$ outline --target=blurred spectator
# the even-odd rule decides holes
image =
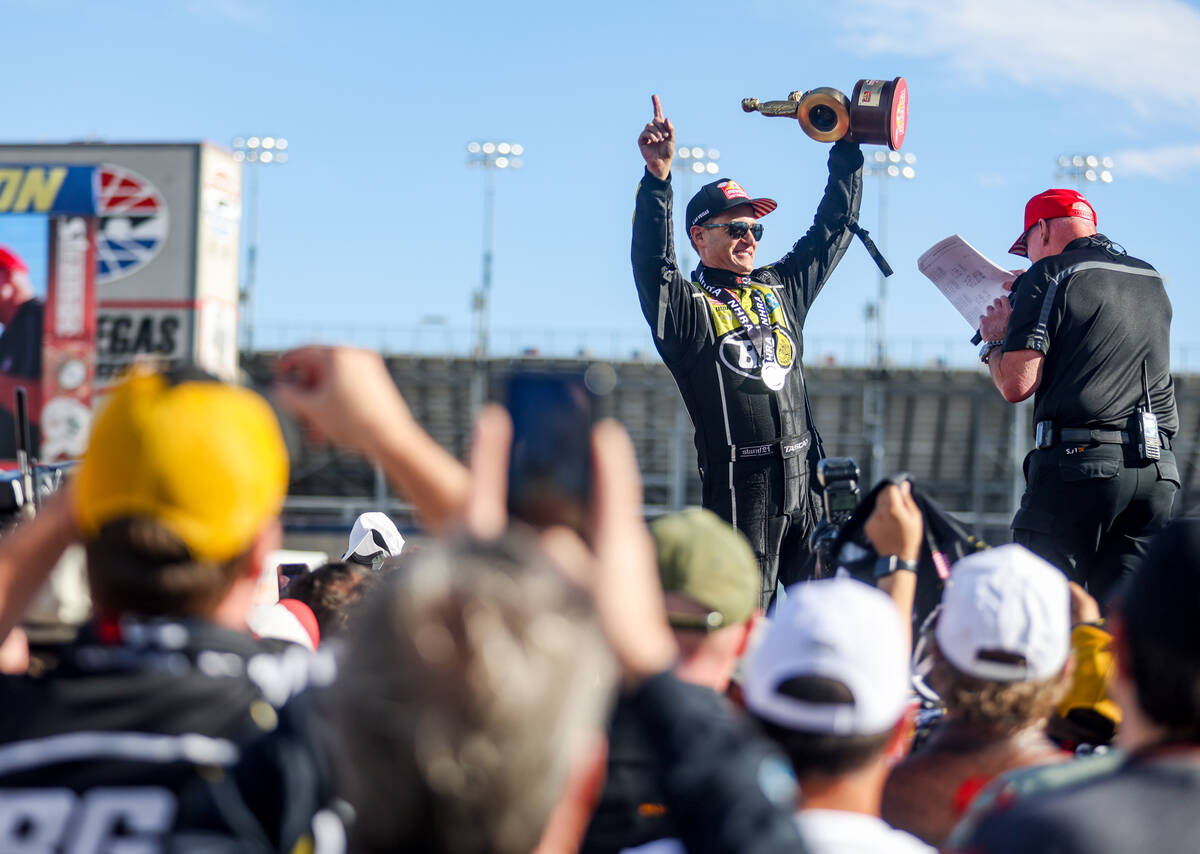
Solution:
[[[356,839],[391,850],[403,848],[417,821],[440,835],[413,843],[422,850],[435,850],[443,839],[487,842],[496,832],[499,845],[525,845],[545,807],[548,779],[569,760],[560,752],[532,785],[517,793],[507,786],[547,755],[546,744],[604,709],[589,708],[604,680],[596,669],[584,680],[577,660],[561,686],[510,677],[502,667],[527,639],[521,624],[500,619],[519,605],[521,582],[496,571],[486,546],[476,543],[453,554],[483,554],[481,572],[494,586],[457,590],[458,567],[440,568],[444,550],[432,550],[432,574],[396,572],[356,629],[356,640],[347,658],[353,669],[337,693],[338,731],[345,729],[353,749],[338,752],[343,766],[355,770],[358,755],[369,775],[356,783],[351,797],[368,820],[351,831]],[[641,485],[632,442],[618,424],[600,423],[593,432],[594,502],[589,548],[564,529],[545,531],[541,540],[563,571],[587,586],[609,647],[620,664],[629,701],[647,730],[670,810],[679,816],[680,835],[690,854],[805,851],[789,812],[795,791],[783,760],[729,716],[728,704],[711,689],[680,683],[669,671],[679,652],[669,626],[655,567],[653,542],[641,516]],[[474,434],[471,476],[413,423],[376,354],[355,350],[308,348],[281,357],[279,399],[316,429],[378,461],[397,489],[419,504],[418,512],[434,530],[445,531],[465,523],[476,538],[499,538],[506,527],[505,501],[511,425],[503,411],[485,406]],[[543,831],[537,854],[577,850],[604,763],[578,760],[580,771],[566,786]],[[565,624],[554,607],[557,581],[548,584],[543,602],[551,609],[533,625],[539,645],[521,666],[562,674],[556,640],[582,628]],[[473,738],[455,754],[440,748],[462,732],[463,700],[498,691],[471,724],[478,728],[500,719],[508,725],[493,738]],[[426,815],[398,810],[397,790],[424,792],[447,810]],[[426,602],[441,596],[444,576],[455,598],[442,609],[413,611],[399,593],[414,588]],[[473,827],[455,827],[462,805],[475,803],[501,783],[504,799],[488,801],[467,816]],[[495,774],[499,744],[529,745],[528,760],[523,750],[503,752],[499,761],[514,765]],[[465,684],[464,661],[477,665],[475,681]],[[381,639],[405,638],[398,656]],[[480,630],[494,645],[464,633],[467,626]],[[567,692],[580,701],[568,708],[561,705]],[[532,695],[549,698],[543,706],[528,705]],[[500,814],[500,805],[513,805],[508,818]]]
[[[36,423],[41,409],[41,393],[43,302],[35,298],[25,262],[8,248],[0,245],[0,323],[4,327],[0,337],[0,459],[14,459],[16,455],[16,429],[14,393],[18,386],[24,386],[29,394],[30,416],[34,422],[32,432],[34,448],[38,447],[39,437]]]
[[[1113,690],[1125,715],[1118,740],[1128,756],[1115,772],[1056,791],[1025,799],[986,818],[963,847],[964,851],[991,852],[1007,851],[1103,854],[1107,852],[1152,851],[1164,854],[1194,853],[1200,833],[1200,812],[1196,808],[1200,794],[1200,635],[1196,630],[1196,616],[1200,611],[1200,520],[1177,520],[1154,539],[1144,564],[1118,601],[1113,635],[1118,668]]]
[[[349,547],[341,560],[366,566],[371,569],[379,569],[385,560],[400,554],[405,544],[405,540],[389,517],[381,512],[374,511],[361,514],[355,521],[349,539]]]
[[[1070,582],[1072,631],[1071,644],[1074,667],[1070,688],[1057,705],[1047,727],[1049,735],[1063,748],[1088,753],[1091,748],[1110,744],[1122,720],[1122,712],[1110,691],[1116,670],[1111,635],[1104,626],[1098,602],[1076,582]]]
[[[30,652],[28,639],[24,631],[19,627],[13,627],[0,644],[0,673],[4,674],[17,675],[25,673],[28,669],[30,664]]]
[[[649,526],[655,542],[657,564],[669,620],[681,653],[674,673],[679,679],[723,694],[754,627],[761,579],[755,554],[741,533],[708,510],[692,509],[660,517]],[[647,736],[630,704],[619,701],[610,725],[606,784],[580,851],[601,854],[676,835],[673,817],[667,807]]]
[[[281,601],[298,600],[311,608],[323,639],[344,636],[349,628],[351,610],[361,597],[368,581],[371,577],[371,570],[361,564],[342,562],[330,562],[296,578],[288,586]]]
[[[332,702],[332,720],[337,730],[342,789],[356,816],[350,831],[351,849],[360,852],[410,850],[525,854],[535,847],[559,798],[580,796],[569,782],[587,755],[588,738],[598,735],[614,684],[615,669],[587,598],[527,544],[511,538],[493,544],[462,542],[452,548],[430,548],[388,579],[361,613]],[[587,776],[596,786],[599,767],[594,764]]]
[[[649,526],[656,546],[656,558],[668,619],[682,654],[674,672],[683,681],[712,688],[718,694],[725,693],[739,657],[744,652],[758,613],[756,590],[758,586],[754,552],[743,535],[711,511],[697,508],[660,517]]]
[[[286,599],[267,605],[260,605],[253,608],[248,616],[247,623],[254,635],[260,639],[270,641],[280,641],[300,646],[310,652],[315,652],[320,643],[321,635],[316,618],[311,608],[303,602],[294,599]]]
[[[0,246],[0,322],[4,327],[0,337],[0,373],[11,377],[40,378],[43,304],[35,298],[25,262],[7,247]],[[11,406],[11,398],[1,401],[7,406]]]
[[[6,631],[65,547],[79,537],[85,545],[94,616],[54,670],[37,680],[4,677],[5,702],[0,708],[0,785],[6,790],[6,820],[0,824],[0,850],[15,850],[34,841],[64,840],[72,827],[89,829],[95,850],[154,846],[185,817],[186,791],[218,782],[250,742],[276,726],[278,708],[307,682],[311,670],[273,658],[246,632],[246,620],[267,554],[280,542],[279,514],[287,487],[287,455],[272,409],[257,395],[196,373],[160,374],[136,372],[116,389],[94,424],[88,448],[74,480],[31,521],[0,540],[0,631]],[[285,849],[293,840],[273,839]]]
[[[906,736],[909,693],[907,650],[901,616],[887,596],[853,579],[830,579],[794,586],[745,667],[744,696],[748,710],[761,722],[766,733],[789,756],[801,790],[796,820],[806,842],[813,852],[932,852],[930,848],[906,833],[892,829],[880,817],[880,805],[890,754]]]
[[[357,348],[309,346],[283,354],[275,364],[276,381],[272,392],[278,403],[291,412],[311,430],[345,448],[358,451],[379,465],[395,489],[413,503],[422,525],[432,533],[441,533],[460,521],[468,498],[468,474],[466,468],[445,450],[416,422],[377,353]]]
[[[895,827],[907,830],[935,847],[941,845],[969,802],[997,774],[1017,767],[1059,761],[1068,758],[1045,735],[1046,722],[1070,683],[1070,599],[1066,578],[1058,570],[1021,546],[1008,545],[967,556],[954,565],[929,643],[929,671],[925,678],[944,703],[947,715],[928,740],[891,771],[884,793],[882,817]]]

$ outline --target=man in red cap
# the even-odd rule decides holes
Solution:
[[[654,115],[637,140],[647,167],[638,188],[633,226],[632,265],[642,311],[653,333],[657,349],[673,375],[695,427],[704,506],[743,532],[755,550],[762,575],[761,604],[768,604],[779,581],[787,585],[806,576],[809,564],[808,538],[820,511],[815,467],[822,455],[807,396],[801,361],[803,346],[802,329],[808,310],[859,229],[856,220],[862,193],[862,152],[857,144],[841,140],[832,145],[828,160],[828,181],[811,227],[777,263],[757,267],[756,253],[764,228],[759,220],[777,207],[772,199],[754,198],[736,182],[724,177],[703,186],[686,206],[687,234],[701,262],[695,271],[680,271],[674,251],[670,173],[675,151],[674,127],[653,95]]]
[[[1098,232],[1096,211],[1080,193],[1067,189],[1051,189],[1031,198],[1025,208],[1024,230],[1009,251],[1029,258],[1033,266],[1014,281],[1010,298],[996,300],[979,322],[984,342],[980,353],[1003,397],[1014,403],[1035,395],[1036,447],[1025,460],[1027,488],[1012,524],[1015,540],[1048,559],[1104,603],[1114,584],[1137,566],[1152,535],[1167,524],[1181,477],[1170,445],[1179,425],[1169,361],[1172,308],[1159,273]]]
[[[40,347],[42,312],[40,303],[34,296],[28,273],[28,268],[21,258],[5,246],[0,246],[0,323],[5,328],[0,338],[0,372],[13,376],[40,377]],[[27,337],[31,332],[36,333],[37,347],[17,346],[14,339]]]
[[[0,324],[4,325],[0,338],[0,411],[0,459],[14,459],[16,452],[14,405],[14,391],[20,385],[28,390],[31,416],[35,418],[40,410],[40,389],[42,342],[43,303],[34,297],[27,266],[21,258],[7,247],[0,245]],[[38,441],[35,430],[34,443],[36,447]]]

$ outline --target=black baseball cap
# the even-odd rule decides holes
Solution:
[[[775,209],[778,205],[774,200],[766,198],[752,199],[749,195],[737,182],[727,178],[721,178],[705,185],[695,194],[688,204],[686,211],[686,224],[688,229],[702,223],[716,214],[741,205],[751,205],[756,218],[761,218]]]

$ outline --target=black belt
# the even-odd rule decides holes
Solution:
[[[742,461],[774,457],[781,457],[785,459],[798,455],[807,450],[811,443],[811,434],[806,432],[795,436],[791,436],[763,443],[730,446],[731,461]]]
[[[1055,428],[1053,422],[1048,420],[1036,423],[1036,448],[1045,449],[1061,443],[1095,442],[1102,444],[1115,444],[1128,445],[1135,444],[1129,433],[1123,430],[1105,430],[1082,428]],[[1159,436],[1162,448],[1166,450],[1170,450],[1170,441],[1167,435],[1160,432]]]

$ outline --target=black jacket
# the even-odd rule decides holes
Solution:
[[[10,850],[2,834],[38,831],[69,850],[107,850],[102,840],[144,841],[178,850],[198,848],[170,840],[197,830],[215,839],[214,847],[272,851],[295,841],[283,839],[281,814],[255,805],[283,809],[288,796],[279,787],[304,785],[315,790],[306,800],[319,801],[317,776],[310,772],[301,784],[296,768],[316,769],[321,764],[306,745],[294,744],[289,756],[273,753],[269,770],[261,753],[249,749],[278,729],[286,702],[306,687],[320,668],[311,654],[298,647],[276,655],[250,636],[200,620],[122,620],[86,627],[55,669],[40,677],[3,677],[0,681],[0,798],[17,819],[0,825],[0,851]],[[255,803],[241,801],[233,783],[249,751],[256,759]],[[81,842],[84,831],[97,834],[95,849]],[[300,821],[292,835],[303,833],[308,827]]]
[[[1141,851],[1163,854],[1195,853],[1200,835],[1200,812],[1195,808],[1200,797],[1200,749],[1195,745],[1180,745],[1175,747],[1157,748],[1132,756],[1116,772],[1069,787],[1024,798],[1010,808],[998,807],[982,821],[959,850],[976,854],[1017,851],[1032,854],[1100,854]]]
[[[754,731],[749,721],[736,720],[727,701],[709,689],[680,682],[667,672],[644,682],[628,700],[644,729],[660,775],[660,782],[679,837],[690,854],[793,854],[807,850],[793,820],[797,792],[790,766],[771,743]]]
[[[709,296],[679,271],[672,241],[672,185],[646,172],[638,188],[633,228],[632,265],[642,311],[652,330],[657,349],[674,376],[695,427],[706,507],[715,507],[720,492],[729,490],[734,448],[751,448],[783,439],[795,442],[793,458],[801,468],[814,442],[808,435],[812,427],[806,408],[801,360],[803,349],[802,328],[810,306],[848,246],[852,236],[849,226],[857,214],[862,192],[862,153],[856,144],[834,143],[829,158],[829,179],[811,228],[778,263],[757,269],[747,279],[726,271],[700,267],[709,283],[734,290],[751,318],[756,316],[750,293],[752,288],[763,292],[775,335],[779,365],[787,371],[785,387],[774,393],[760,379],[761,366],[747,333],[728,306]]]

